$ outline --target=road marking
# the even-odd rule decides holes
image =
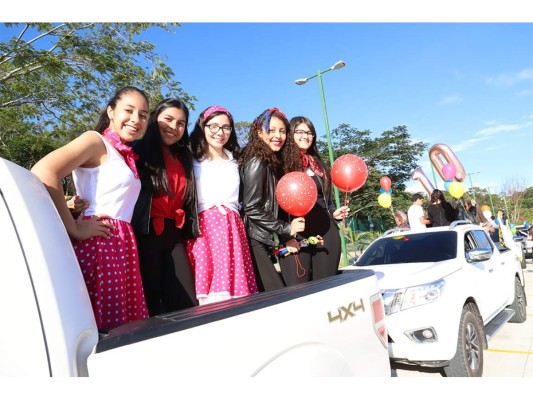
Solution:
[[[525,351],[509,350],[491,349],[487,349],[486,351],[490,352],[507,353],[520,354],[533,355],[533,352],[529,351]]]

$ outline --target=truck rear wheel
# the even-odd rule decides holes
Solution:
[[[513,303],[508,307],[516,312],[509,322],[514,323],[522,323],[526,321],[527,317],[526,302],[526,298],[525,294],[524,289],[519,279],[515,276],[515,297]]]
[[[460,322],[456,354],[448,366],[444,367],[444,372],[447,377],[481,377],[483,372],[483,329],[477,317],[469,309],[463,308]]]

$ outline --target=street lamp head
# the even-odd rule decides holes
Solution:
[[[308,80],[308,78],[300,78],[302,79],[298,79],[294,82],[298,85],[302,85],[305,84]]]
[[[337,62],[329,69],[333,70],[337,70],[342,68],[347,64],[343,61],[339,61]]]

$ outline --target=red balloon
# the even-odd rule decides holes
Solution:
[[[316,202],[317,198],[317,188],[315,183],[310,176],[303,172],[290,172],[282,177],[279,181],[276,187],[275,194],[277,200],[280,207],[289,214],[295,216],[300,217],[304,216],[312,209]]]
[[[332,181],[337,188],[346,192],[352,192],[360,188],[365,184],[368,174],[368,170],[365,162],[358,156],[350,154],[346,154],[336,159],[332,165],[331,176]]]
[[[391,188],[391,180],[389,177],[385,176],[383,176],[380,180],[380,185],[385,191],[389,191]]]

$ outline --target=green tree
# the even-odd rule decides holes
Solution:
[[[364,160],[368,169],[368,175],[365,186],[347,195],[343,192],[339,192],[342,205],[347,197],[352,216],[359,218],[370,215],[386,219],[389,223],[393,225],[393,209],[399,209],[406,211],[411,204],[410,194],[405,193],[406,184],[411,178],[411,171],[417,167],[417,160],[427,148],[427,144],[420,142],[412,142],[411,138],[406,126],[397,126],[375,137],[371,137],[371,132],[367,130],[362,131],[354,128],[347,124],[341,124],[331,132],[332,147],[335,159],[345,154],[355,154]],[[388,176],[392,183],[392,206],[389,210],[382,207],[378,204],[377,198],[380,194],[380,180],[381,176]],[[326,141],[321,140],[316,143],[324,160],[329,160]]]
[[[165,63],[164,58],[157,53],[155,45],[139,37],[148,29],[161,29],[171,34],[179,24],[124,23],[18,23],[4,25],[18,33],[5,42],[0,42],[0,154],[11,155],[4,147],[28,140],[44,133],[53,145],[67,141],[82,132],[93,127],[100,111],[107,100],[118,88],[128,85],[136,86],[146,91],[152,104],[166,96],[180,97],[194,110],[193,101],[197,99],[185,92],[174,78],[174,73]],[[38,156],[29,155],[28,160]],[[28,137],[21,139],[21,135]]]

